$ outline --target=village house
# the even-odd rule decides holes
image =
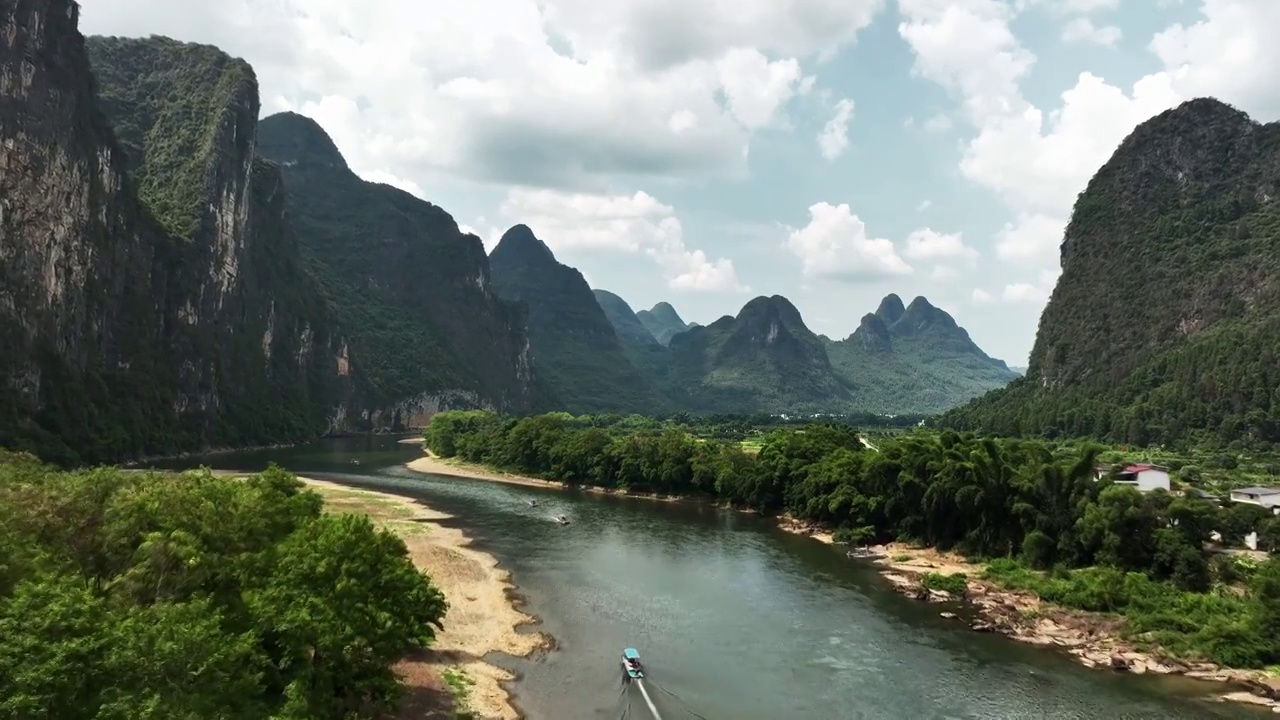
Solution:
[[[1171,487],[1168,468],[1145,463],[1126,463],[1112,475],[1112,466],[1099,466],[1095,468],[1095,480],[1100,480],[1111,475],[1116,483],[1131,486],[1144,493],[1159,489],[1170,491]]]
[[[1280,488],[1254,486],[1230,490],[1230,498],[1233,502],[1253,504],[1269,509],[1276,514],[1280,514]]]

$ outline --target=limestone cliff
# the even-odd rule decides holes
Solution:
[[[1042,435],[1091,435],[1134,444],[1195,442],[1248,443],[1267,448],[1280,440],[1275,349],[1280,338],[1280,268],[1276,247],[1280,234],[1280,123],[1259,124],[1238,110],[1211,98],[1194,99],[1142,123],[1124,140],[1078,198],[1061,246],[1062,274],[1043,313],[1025,377],[951,414],[945,422],[959,428]]]
[[[0,255],[0,345],[0,375],[7,390],[0,399],[0,445],[21,446],[62,462],[107,461],[211,447],[300,440],[327,430],[345,392],[342,339],[305,278],[293,233],[284,219],[278,170],[253,158],[258,96],[251,68],[214,50],[155,38],[146,41],[94,40],[89,53],[77,28],[78,8],[71,0],[17,0],[0,6]],[[101,105],[89,56],[118,72],[103,74]]]
[[[524,312],[500,299],[491,285],[489,262],[480,239],[461,230],[453,218],[441,208],[391,186],[365,181],[352,172],[330,137],[315,121],[292,112],[264,118],[259,129],[259,154],[280,164],[286,180],[286,208],[301,238],[311,274],[350,342],[350,359],[358,392],[353,410],[371,427],[385,426],[383,419],[399,415],[417,426],[442,401],[449,407],[490,407],[514,413],[529,409],[532,381]]]

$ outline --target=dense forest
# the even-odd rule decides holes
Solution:
[[[701,439],[678,427],[642,431],[597,418],[552,414],[522,418],[477,411],[437,414],[424,434],[432,452],[569,484],[708,498],[765,513],[780,513],[835,529],[838,539],[855,542],[911,541],[993,560],[992,577],[1035,589],[1048,599],[1075,607],[1126,614],[1135,632],[1147,632],[1168,650],[1240,667],[1258,667],[1280,659],[1280,560],[1254,566],[1215,556],[1205,548],[1215,530],[1229,544],[1256,530],[1265,548],[1280,549],[1280,521],[1261,508],[1237,503],[1219,507],[1203,500],[1159,491],[1143,495],[1132,487],[1093,479],[1099,449],[1049,445],[1043,442],[979,438],[970,434],[909,432],[866,446],[856,429],[845,425],[811,425],[774,430],[752,453],[736,442]]]
[[[0,454],[0,717],[77,719],[203,718],[297,720],[372,718],[395,704],[400,686],[391,666],[408,652],[430,643],[447,607],[443,596],[412,564],[402,541],[361,516],[321,514],[321,498],[278,467],[242,480],[217,477],[204,470],[177,477],[159,473],[133,473],[107,468],[69,472],[54,471],[27,454]]]

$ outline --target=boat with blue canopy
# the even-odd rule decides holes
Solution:
[[[644,678],[644,671],[638,651],[634,648],[625,648],[622,654],[622,666],[628,677],[632,679]]]

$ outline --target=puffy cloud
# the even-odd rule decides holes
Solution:
[[[1122,37],[1122,31],[1117,26],[1095,26],[1088,17],[1078,17],[1072,19],[1064,26],[1061,37],[1064,42],[1071,43],[1086,43],[1104,46],[1114,46]]]
[[[825,125],[823,129],[819,134],[817,140],[823,157],[828,160],[833,160],[845,152],[849,144],[848,132],[854,109],[854,103],[848,99],[842,99],[836,104],[834,116]]]
[[[974,304],[992,304],[996,299],[988,291],[981,289],[973,289],[971,299]]]
[[[1022,213],[1013,222],[1007,223],[996,235],[996,254],[1000,259],[1020,264],[1041,264],[1057,258],[1061,241],[1067,222],[1064,217],[1048,215],[1040,213]]]
[[[1280,4],[1271,0],[1202,0],[1200,21],[1190,26],[1174,25],[1154,37],[1149,47],[1161,61],[1174,86],[1184,98],[1212,95],[1263,119],[1274,119],[1280,115],[1280,85],[1274,81],[1272,69],[1280,65],[1280,45],[1274,41],[1274,29],[1280,26]]]
[[[690,250],[684,242],[682,226],[671,207],[644,192],[637,192],[632,195],[604,195],[564,192],[547,189],[512,189],[503,203],[501,213],[512,222],[522,222],[528,225],[556,252],[611,252],[646,255],[658,264],[671,288],[694,291],[733,291],[747,289],[739,282],[732,261],[722,258],[711,261],[702,250]]]
[[[940,233],[929,228],[914,230],[907,238],[904,253],[908,259],[928,261],[962,261],[972,264],[978,259],[978,252],[964,244],[960,233]]]
[[[868,237],[864,223],[853,213],[847,203],[834,206],[825,202],[819,202],[809,207],[810,221],[803,229],[788,228],[787,248],[801,260],[804,276],[825,277],[850,281],[863,281],[910,274],[914,271],[898,254],[892,242],[886,239]]]
[[[773,0],[615,0],[603,3],[596,0],[547,0],[547,22],[565,38],[575,55],[588,57],[621,53],[645,69],[665,70],[695,60],[715,59],[728,47],[756,47],[775,54],[795,56],[824,55],[854,40],[858,32],[868,26],[885,5],[885,0],[794,0],[782,4]]]
[[[1026,303],[1040,305],[1047,301],[1054,288],[1057,279],[1060,274],[1059,270],[1044,270],[1038,276],[1035,282],[1023,282],[1006,285],[1001,294],[1001,300],[1008,303]]]
[[[915,53],[914,73],[941,85],[959,97],[968,116],[976,122],[1018,109],[1012,102],[1018,100],[1018,83],[1034,63],[1035,57],[1020,45],[1008,26],[1015,10],[1002,0],[965,0],[961,2],[949,2],[945,0],[899,0],[899,10],[904,19],[899,25],[899,32]]]
[[[437,172],[487,182],[600,189],[606,175],[665,177],[744,173],[752,132],[778,120],[790,98],[812,87],[812,80],[802,77],[798,58],[814,57],[851,41],[883,5],[883,0],[797,0],[784,7],[768,0],[727,3],[722,0],[621,0],[604,4],[582,0],[478,0],[468,3],[423,3],[412,0],[372,0],[354,5],[344,0],[234,0],[180,9],[170,0],[85,0],[82,24],[85,32],[129,35],[164,34],[191,41],[212,43],[251,62],[258,72],[266,110],[293,109],[315,117],[331,133],[356,172],[381,171],[422,183],[424,174]]]

